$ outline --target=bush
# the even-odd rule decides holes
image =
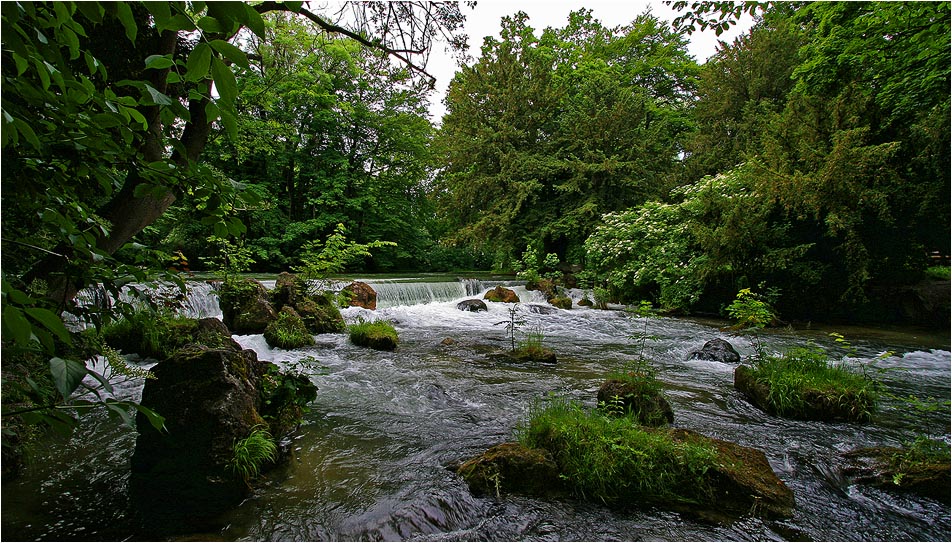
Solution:
[[[286,306],[278,314],[277,319],[267,325],[263,336],[270,346],[285,349],[293,349],[308,346],[315,344],[314,339],[298,313],[291,308]]]
[[[877,399],[877,383],[864,375],[856,374],[843,364],[832,364],[823,350],[817,347],[793,349],[780,356],[766,356],[757,359],[749,372],[755,381],[767,386],[769,390],[764,408],[777,415],[791,418],[831,420],[840,419],[862,421],[869,420],[875,408]]]
[[[952,277],[952,273],[950,273],[950,267],[946,266],[933,266],[925,269],[925,274],[927,278],[937,280],[950,280],[950,277]]]
[[[716,466],[717,451],[712,445],[701,442],[675,439],[671,431],[649,429],[633,425],[629,419],[610,417],[599,411],[587,410],[577,403],[559,399],[552,399],[544,404],[537,404],[531,408],[527,420],[517,431],[519,442],[526,447],[545,449],[552,454],[564,479],[578,494],[607,503],[700,502],[712,495],[713,490],[706,474]]]
[[[366,321],[359,317],[359,321],[349,327],[350,339],[354,345],[369,347],[378,350],[391,351],[395,349],[398,343],[398,338],[396,330],[390,322],[386,321]]]

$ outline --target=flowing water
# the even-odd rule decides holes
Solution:
[[[387,319],[395,323],[401,346],[392,354],[354,347],[343,333],[319,335],[315,347],[291,351],[269,348],[261,335],[235,336],[241,345],[255,350],[260,358],[309,372],[320,391],[293,440],[294,460],[266,477],[249,499],[213,523],[199,527],[173,527],[174,536],[162,535],[130,512],[126,495],[129,462],[136,433],[99,413],[88,414],[81,429],[69,440],[52,441],[34,452],[32,467],[19,480],[2,485],[2,536],[4,540],[101,540],[175,538],[211,540],[758,540],[950,540],[950,507],[929,499],[852,484],[840,474],[840,454],[854,448],[880,445],[897,446],[921,433],[949,441],[949,411],[921,414],[898,402],[886,402],[871,424],[790,421],[770,416],[751,406],[731,385],[734,365],[686,359],[689,352],[715,337],[726,337],[744,356],[754,351],[748,339],[727,336],[712,322],[662,318],[649,320],[645,356],[653,360],[675,411],[674,425],[763,450],[776,474],[796,493],[794,518],[768,522],[750,516],[722,523],[655,508],[614,509],[573,499],[545,500],[516,496],[474,496],[449,468],[509,439],[531,404],[553,393],[594,406],[597,388],[610,370],[639,357],[642,342],[631,338],[645,323],[619,310],[582,309],[543,311],[537,294],[514,287],[524,302],[515,306],[522,330],[542,327],[545,345],[556,352],[560,361],[553,365],[502,363],[491,352],[509,347],[504,325],[513,304],[490,304],[488,313],[459,312],[455,304],[500,283],[468,281],[444,283],[377,281],[378,310],[344,309],[345,320]],[[874,364],[894,394],[950,398],[949,336],[850,328],[848,337],[858,352],[846,362],[860,367],[887,350],[896,354]],[[782,330],[765,333],[767,348],[778,349],[811,341],[833,348],[827,332]],[[203,317],[218,312],[213,291],[201,285],[189,312]],[[119,395],[137,400],[143,383],[128,381],[116,388]]]

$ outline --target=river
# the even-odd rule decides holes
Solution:
[[[474,496],[449,467],[510,439],[531,404],[552,394],[594,405],[596,389],[609,371],[640,356],[641,342],[632,338],[645,324],[623,311],[576,308],[540,314],[538,294],[510,283],[524,301],[515,306],[523,330],[542,327],[545,346],[557,352],[559,363],[552,365],[504,363],[489,355],[508,346],[504,324],[512,304],[489,304],[489,312],[472,313],[456,310],[457,301],[478,295],[499,282],[466,280],[430,283],[420,280],[375,282],[380,297],[378,310],[344,309],[345,320],[387,319],[395,323],[401,346],[392,354],[351,346],[345,334],[320,334],[314,347],[290,351],[269,348],[261,335],[234,336],[243,347],[256,350],[258,356],[310,374],[320,391],[293,440],[294,460],[266,476],[251,498],[210,525],[174,527],[172,535],[163,535],[131,511],[125,492],[136,432],[101,413],[90,413],[72,438],[46,441],[35,450],[25,475],[2,486],[2,540],[11,540],[388,540],[860,540],[865,541],[950,540],[950,507],[932,500],[849,483],[840,473],[840,454],[855,448],[882,445],[897,446],[922,434],[950,442],[949,409],[922,414],[900,401],[885,401],[870,424],[791,421],[770,416],[753,407],[731,386],[734,365],[688,359],[688,353],[714,337],[727,338],[744,357],[754,351],[749,339],[722,333],[716,321],[650,318],[645,356],[653,362],[675,412],[674,425],[763,450],[776,474],[795,492],[796,508],[793,518],[771,522],[747,516],[728,523],[649,507],[618,510],[574,499],[546,500],[516,496]],[[950,399],[950,355],[948,334],[851,328],[843,331],[857,351],[844,361],[857,367],[870,364],[893,394]],[[828,331],[780,329],[763,333],[767,348],[777,350],[811,341],[834,350]],[[199,316],[216,315],[217,301],[207,287],[196,288],[190,312]],[[117,395],[137,400],[143,382],[130,380],[117,385]],[[876,361],[887,350],[895,354]]]

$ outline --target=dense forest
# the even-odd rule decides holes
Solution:
[[[464,12],[456,2],[358,3],[316,14],[299,2],[36,2],[3,2],[2,187],[3,356],[51,358],[54,380],[65,394],[86,368],[65,354],[72,335],[63,322],[69,312],[101,322],[114,310],[74,304],[75,293],[92,284],[113,292],[149,278],[184,279],[167,268],[186,259],[192,270],[284,271],[300,265],[331,236],[375,250],[350,262],[348,272],[560,270],[602,298],[625,303],[649,298],[665,310],[718,312],[743,287],[775,293],[782,315],[818,319],[864,303],[876,287],[917,284],[932,264],[929,254],[950,254],[950,4],[945,2],[740,3],[724,2],[675,3],[683,15],[673,24],[643,13],[625,25],[608,29],[585,8],[572,13],[563,27],[536,30],[523,12],[502,19],[500,39],[486,37],[476,59],[465,55]],[[448,42],[465,60],[449,86],[444,119],[429,119],[427,105],[435,97],[425,58],[438,39]],[[701,65],[686,52],[690,32],[724,28],[745,10],[757,18],[753,28]]]

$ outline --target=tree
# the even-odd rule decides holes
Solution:
[[[187,194],[200,203],[209,223],[219,235],[240,234],[246,227],[227,213],[242,205],[234,183],[199,161],[211,133],[221,130],[236,138],[237,69],[249,69],[248,55],[239,47],[250,34],[265,38],[263,12],[296,12],[327,33],[345,35],[365,47],[380,50],[401,61],[414,73],[426,74],[414,59],[424,56],[435,35],[455,36],[463,19],[456,4],[409,2],[396,6],[365,4],[353,27],[345,28],[303,8],[301,2],[247,4],[240,2],[5,2],[2,6],[2,99],[3,287],[3,357],[28,354],[50,361],[54,381],[65,400],[89,371],[82,361],[67,357],[71,337],[58,316],[64,308],[79,312],[72,299],[82,286],[99,283],[116,293],[128,281],[142,278],[163,265],[131,239],[162,216],[176,200]]]
[[[689,126],[687,112],[696,66],[687,56],[683,37],[665,28],[651,15],[641,15],[630,25],[607,30],[587,10],[572,13],[563,29],[547,29],[538,37],[523,13],[502,20],[501,40],[486,39],[479,62],[458,72],[447,95],[448,112],[439,137],[445,165],[440,181],[441,209],[455,220],[456,241],[494,246],[501,254],[498,263],[511,262],[526,245],[542,243],[543,253],[555,252],[564,260],[581,262],[583,241],[605,211],[620,210],[667,191],[680,149],[679,139]]]

